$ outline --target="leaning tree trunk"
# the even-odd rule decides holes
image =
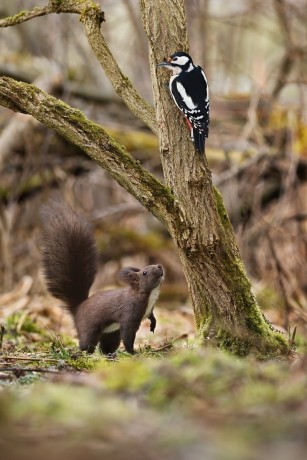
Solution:
[[[202,158],[195,152],[183,119],[171,99],[167,86],[169,75],[165,70],[157,69],[156,65],[175,51],[188,51],[188,42],[184,4],[184,0],[140,0],[143,21],[150,45],[150,61],[157,120],[159,131],[161,158],[166,184],[176,197],[177,211],[180,217],[179,225],[169,229],[178,250],[191,295],[197,326],[202,339],[211,338],[219,345],[243,355],[254,349],[264,353],[285,351],[287,346],[282,336],[274,331],[265,319],[257,305],[238,250],[232,227],[219,192],[213,187],[211,173],[208,167],[206,157]]]
[[[15,111],[29,114],[82,149],[165,225],[177,246],[190,291],[199,334],[203,342],[208,337],[219,346],[243,355],[253,350],[263,355],[282,354],[289,352],[289,346],[284,337],[270,326],[259,309],[244,270],[231,225],[220,194],[213,186],[206,159],[199,156],[194,149],[181,117],[169,95],[164,83],[169,77],[157,75],[156,64],[172,52],[187,49],[188,44],[183,0],[140,0],[141,11],[150,46],[150,59],[157,120],[148,104],[140,98],[128,79],[122,73],[110,52],[100,30],[104,16],[98,4],[91,0],[49,0],[49,5],[20,13],[13,17],[0,20],[0,27],[11,26],[43,15],[55,13],[70,13],[79,14],[88,40],[97,58],[106,71],[114,87],[131,110],[155,131],[159,130],[162,163],[166,185],[162,184],[139,164],[125,149],[121,147],[98,125],[90,121],[80,112],[29,84],[17,82],[9,78],[0,78],[0,104]]]

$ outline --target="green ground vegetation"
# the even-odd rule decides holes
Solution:
[[[306,433],[307,427],[307,362],[303,352],[289,359],[260,361],[254,356],[242,359],[210,347],[197,347],[192,342],[180,348],[171,347],[171,343],[163,349],[155,350],[147,346],[139,348],[139,353],[132,357],[121,350],[115,358],[107,359],[97,353],[89,356],[79,351],[75,342],[68,337],[60,337],[50,334],[34,344],[26,343],[27,334],[39,334],[37,327],[28,316],[21,325],[20,317],[12,317],[5,324],[7,332],[3,338],[0,354],[1,367],[0,376],[0,436],[3,454],[10,454],[10,458],[33,458],[34,454],[49,458],[65,454],[65,458],[73,458],[79,450],[90,459],[105,455],[111,458],[123,458],[128,449],[136,454],[131,458],[156,459],[201,458],[246,460],[262,458],[295,459],[300,457],[307,445]],[[22,340],[15,335],[18,327]]]

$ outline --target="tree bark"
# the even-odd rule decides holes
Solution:
[[[218,345],[241,355],[254,351],[262,355],[287,353],[289,345],[281,334],[277,332],[268,324],[257,305],[237,247],[233,231],[220,194],[212,185],[211,174],[205,157],[200,157],[195,151],[183,121],[171,98],[165,85],[170,75],[157,74],[156,65],[172,52],[188,49],[184,4],[184,0],[139,0],[150,47],[150,60],[157,119],[159,129],[161,158],[166,186],[162,184],[110,138],[101,127],[89,121],[82,113],[55,99],[32,85],[17,82],[8,78],[0,78],[0,104],[20,112],[29,113],[44,124],[83,149],[88,155],[109,172],[112,177],[139,201],[165,225],[177,246],[191,295],[197,325],[202,342],[207,338]],[[98,42],[97,26],[103,15],[91,0],[74,2],[70,0],[55,1],[51,0],[48,5],[52,12],[67,12],[80,12],[89,41]],[[131,106],[141,101],[134,89],[128,96],[126,92],[122,93],[122,85],[114,85],[115,89],[126,99],[132,98]],[[144,120],[148,114],[145,103],[137,114]],[[105,66],[111,58],[107,53],[104,57]],[[96,31],[91,37],[91,30]],[[8,25],[3,19],[2,24]]]

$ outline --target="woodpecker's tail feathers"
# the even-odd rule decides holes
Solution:
[[[203,155],[205,150],[205,134],[203,130],[201,130],[194,128],[193,130],[193,134],[192,138],[194,142],[197,152],[201,155]]]

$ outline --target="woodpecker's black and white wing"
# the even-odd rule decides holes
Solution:
[[[172,96],[177,106],[183,113],[188,120],[191,126],[191,136],[195,144],[196,148],[201,155],[204,152],[205,140],[208,136],[209,130],[209,113],[210,109],[209,94],[209,90],[206,76],[202,68],[198,66],[193,66],[191,70],[176,74],[171,77],[169,85]]]

